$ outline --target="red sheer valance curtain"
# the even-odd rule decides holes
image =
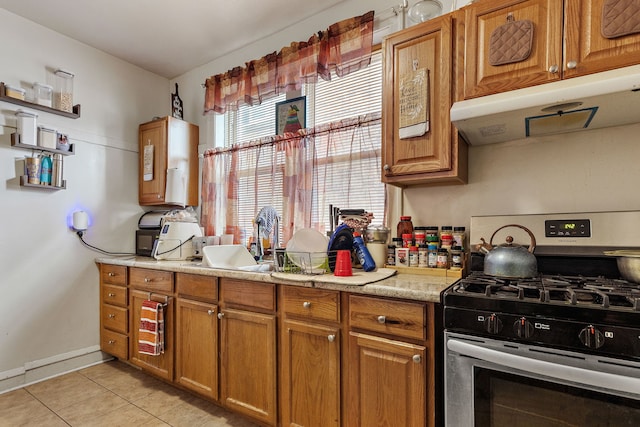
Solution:
[[[378,180],[371,180],[371,174],[376,175],[380,169],[381,115],[375,114],[346,119],[284,135],[270,137],[229,148],[210,149],[205,152],[203,161],[201,221],[207,235],[233,234],[235,243],[246,242],[248,231],[252,229],[251,220],[262,205],[274,206],[282,215],[282,241],[287,242],[295,231],[306,226],[324,232],[329,221],[325,207],[337,199],[344,206],[350,206],[353,201],[370,210],[368,193],[384,191],[384,185]],[[249,216],[242,214],[241,204],[250,212]]]
[[[373,24],[374,12],[371,11],[363,15],[347,19],[331,25],[328,29],[313,35],[305,42],[293,42],[278,53],[274,52],[256,60],[252,60],[243,67],[236,67],[222,74],[212,76],[205,81],[205,93],[204,112],[224,113],[228,110],[236,110],[240,104],[258,105],[265,99],[293,90],[299,90],[303,84],[317,82],[318,76],[329,81],[333,72],[339,77],[367,66],[370,62],[373,38]]]

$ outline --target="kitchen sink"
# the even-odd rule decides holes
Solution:
[[[215,245],[213,246],[206,246],[202,248],[203,256],[202,267],[250,271],[261,271],[266,272],[271,271],[271,263],[258,263],[247,249],[242,245]]]

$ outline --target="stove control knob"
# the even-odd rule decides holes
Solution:
[[[502,321],[497,317],[498,316],[494,313],[489,316],[485,318],[484,322],[485,330],[490,333],[493,334],[498,334],[502,329]]]
[[[524,317],[519,318],[514,324],[514,331],[516,335],[520,338],[527,339],[531,338],[533,335],[535,330],[533,324]]]
[[[582,343],[587,347],[593,349],[598,349],[604,345],[604,336],[602,332],[597,329],[592,325],[589,325],[581,330],[579,334],[579,338]]]

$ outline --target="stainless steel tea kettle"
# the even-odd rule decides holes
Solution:
[[[537,276],[537,260],[533,253],[535,249],[536,243],[535,237],[531,231],[525,227],[517,224],[508,224],[497,229],[492,235],[489,244],[481,237],[482,244],[478,245],[479,251],[485,253],[484,266],[484,274],[508,278],[528,278]],[[528,249],[524,246],[513,243],[513,236],[506,236],[506,243],[493,247],[493,239],[497,232],[508,227],[514,227],[521,228],[529,234],[531,241],[530,245]]]

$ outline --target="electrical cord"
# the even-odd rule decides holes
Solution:
[[[188,238],[188,239],[181,243],[177,246],[171,249],[164,252],[157,252],[156,255],[163,255],[174,251],[180,248],[185,244],[191,241],[193,241],[191,240],[197,236],[193,235],[192,236]]]
[[[84,233],[84,231],[80,230],[82,231],[77,231],[76,233],[83,245],[91,249],[92,250],[105,254],[115,256],[133,256],[137,254],[133,253],[130,253],[112,252],[101,249],[86,242],[83,237]]]

